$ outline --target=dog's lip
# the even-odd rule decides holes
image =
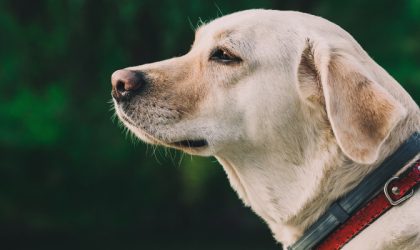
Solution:
[[[122,120],[123,120],[133,126],[135,127],[137,126],[133,123],[135,122],[133,122],[128,118],[125,116],[123,115],[121,116]]]
[[[177,141],[169,142],[168,141],[157,138],[144,129],[139,128],[123,111],[120,115],[120,118],[129,125],[139,130],[140,131],[142,131],[142,135],[147,138],[150,142],[151,143],[169,146],[169,147],[173,147],[181,149],[201,149],[207,147],[209,144],[207,140],[205,139],[182,139]]]
[[[207,140],[203,139],[186,139],[184,140],[178,141],[170,143],[170,145],[183,148],[201,148],[209,146]]]

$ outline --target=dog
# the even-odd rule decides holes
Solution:
[[[418,106],[405,90],[382,68],[372,60],[351,35],[338,26],[320,17],[293,11],[259,10],[247,10],[221,17],[201,26],[196,30],[194,42],[190,51],[182,56],[154,63],[122,69],[112,73],[112,94],[117,115],[126,127],[143,141],[178,149],[194,155],[214,156],[223,167],[233,188],[246,206],[250,206],[269,226],[275,239],[285,247],[292,246],[332,203],[350,191],[413,133],[420,130],[420,111]],[[401,205],[390,210],[346,244],[343,249],[420,249],[420,196],[418,192]]]

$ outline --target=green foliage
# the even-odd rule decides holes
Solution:
[[[177,152],[149,147],[126,138],[116,122],[111,122],[109,78],[112,72],[123,67],[155,61],[185,53],[189,48],[194,36],[192,28],[201,20],[211,20],[221,15],[248,8],[294,9],[320,15],[338,24],[350,32],[377,62],[387,70],[419,101],[420,83],[420,0],[394,1],[375,1],[291,0],[204,1],[184,0],[179,1],[123,0],[119,1],[103,0],[94,1],[80,0],[55,1],[49,0],[24,1],[20,0],[2,0],[0,5],[0,228],[9,240],[2,245],[21,239],[21,248],[60,249],[102,248],[107,249],[166,249],[170,248],[193,249],[204,249],[203,243],[210,249],[276,249],[266,226],[250,211],[243,206],[231,189],[222,170],[214,160],[186,156],[182,158]]]

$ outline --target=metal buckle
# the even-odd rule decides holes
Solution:
[[[384,188],[384,193],[387,199],[391,205],[395,206],[400,204],[406,200],[413,196],[415,190],[411,189],[411,193],[407,194],[399,199],[395,201],[393,200],[388,192],[388,185],[394,180],[399,179],[399,177],[395,176],[393,177],[392,177],[385,183]]]

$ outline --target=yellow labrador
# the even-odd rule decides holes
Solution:
[[[414,132],[420,130],[420,112],[418,106],[404,89],[362,49],[352,36],[336,25],[319,17],[292,11],[246,10],[219,18],[198,28],[192,48],[186,55],[159,62],[118,70],[112,76],[113,94],[116,112],[123,123],[137,136],[146,142],[176,148],[195,155],[215,156],[224,168],[231,184],[245,204],[267,222],[276,240],[286,246],[293,244],[324,212],[330,204],[351,190]],[[420,249],[420,196],[418,192],[401,206],[392,209],[347,244],[343,249]]]

